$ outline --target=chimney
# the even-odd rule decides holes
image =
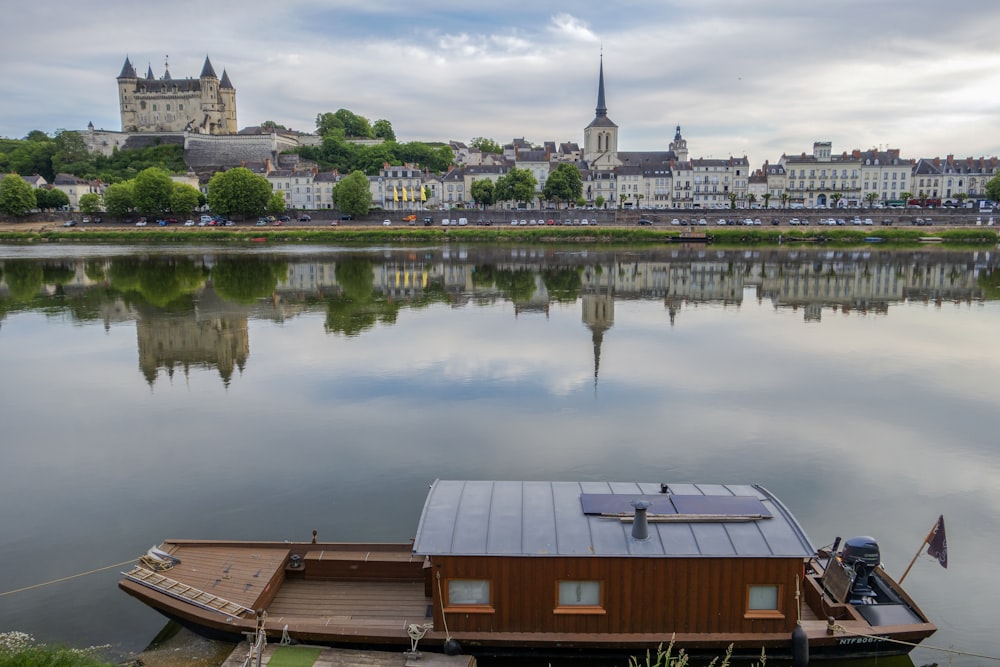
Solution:
[[[642,500],[636,500],[631,503],[635,509],[635,513],[632,528],[631,534],[634,539],[640,540],[644,540],[648,538],[648,530],[647,511],[650,506],[649,502]]]

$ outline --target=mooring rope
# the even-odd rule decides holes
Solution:
[[[136,562],[138,558],[133,558],[126,561],[119,563],[72,575],[44,582],[5,592],[0,592],[0,597],[22,592],[70,580],[110,569],[121,567],[130,563]]]
[[[439,603],[441,607],[442,616],[446,637],[446,641],[451,641],[450,633],[448,629],[445,611],[443,601],[444,601],[441,583],[441,578],[440,569],[435,573],[436,575],[437,584],[439,595]]]
[[[873,635],[852,631],[839,624],[832,624],[830,627],[843,633],[865,638],[888,642],[906,646],[913,648],[918,648],[936,651],[966,657],[971,657],[989,660],[1000,661],[1000,657],[974,653],[920,643],[920,644],[878,635]]]

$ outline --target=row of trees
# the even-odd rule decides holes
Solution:
[[[473,180],[470,187],[470,194],[477,205],[484,208],[505,201],[527,202],[532,201],[537,197],[540,201],[549,201],[582,204],[582,178],[578,169],[574,164],[564,163],[559,165],[550,173],[540,195],[537,191],[537,181],[531,171],[526,169],[511,168],[507,173],[499,177],[495,183],[488,179]]]
[[[114,150],[111,156],[89,153],[82,136],[76,131],[59,130],[51,137],[39,130],[34,130],[23,139],[0,139],[0,173],[17,173],[23,175],[38,174],[51,183],[57,173],[67,173],[88,180],[99,179],[107,183],[112,183],[132,179],[143,169],[156,166],[171,173],[183,173],[188,170],[183,158],[183,146],[176,144],[157,145],[142,149]]]

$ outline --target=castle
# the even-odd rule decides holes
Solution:
[[[236,134],[238,130],[236,112],[235,90],[225,70],[220,81],[207,55],[199,78],[173,79],[166,64],[162,78],[156,79],[150,66],[145,77],[139,78],[134,67],[127,56],[117,80],[118,85],[122,132],[127,133],[158,132],[182,132],[217,135]]]

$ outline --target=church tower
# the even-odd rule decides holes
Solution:
[[[618,150],[618,127],[607,115],[603,69],[603,54],[600,62],[597,106],[595,110],[595,117],[584,131],[584,153],[583,157],[591,169],[602,170],[613,169],[621,164],[617,156]]]
[[[680,125],[677,125],[674,140],[669,146],[670,150],[674,152],[677,157],[678,162],[688,162],[688,152],[686,140],[682,138]]]

